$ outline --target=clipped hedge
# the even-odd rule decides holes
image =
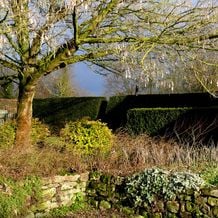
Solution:
[[[114,96],[110,97],[106,110],[106,115],[104,121],[108,123],[110,127],[114,129],[125,126],[127,121],[127,112],[129,109],[140,108],[185,108],[183,107],[192,108],[201,108],[216,107],[218,104],[218,98],[214,98],[214,97],[207,93],[183,93],[181,94],[164,94],[140,95],[136,96],[132,95],[122,96]]]
[[[33,116],[44,120],[44,122],[51,124],[63,124],[68,121],[74,121],[83,117],[89,117],[93,120],[94,120],[98,119],[101,114],[102,106],[104,106],[106,99],[103,97],[72,97],[68,98],[60,98],[38,99],[34,99],[33,106]]]
[[[137,109],[132,109],[128,110],[127,115],[127,128],[131,133],[136,134],[146,133],[150,135],[154,135],[159,133],[161,129],[162,129],[167,125],[176,120],[179,116],[183,114],[188,110],[190,110],[190,108],[135,108]]]

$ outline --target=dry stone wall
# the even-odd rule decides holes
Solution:
[[[56,176],[42,179],[42,197],[40,201],[40,202],[31,206],[31,210],[32,212],[27,216],[30,217],[39,217],[48,212],[52,209],[57,208],[61,206],[70,206],[75,201],[77,194],[81,194],[85,195],[86,188],[89,175],[88,173],[85,173],[81,174],[72,175],[64,176]]]
[[[133,205],[125,190],[126,178],[123,177],[107,175],[97,172],[87,173],[63,176],[56,176],[42,179],[42,191],[41,200],[34,203],[29,198],[29,201],[33,204],[29,205],[30,211],[26,217],[27,218],[49,217],[48,214],[50,210],[63,206],[69,206],[73,204],[78,194],[86,196],[87,201],[97,208],[102,209],[118,208],[122,210],[131,217],[135,217],[148,218],[152,217],[159,218],[199,218],[218,218],[218,186],[212,186],[200,189],[200,191],[189,190],[186,192],[177,196],[173,199],[169,200],[165,200],[159,197],[152,204],[144,203],[143,207],[138,208]],[[12,194],[12,190],[6,187],[8,194]],[[5,193],[5,187],[1,186],[0,190]]]
[[[126,199],[125,186],[125,178],[121,177],[115,177],[107,175],[103,175],[98,173],[91,173],[90,176],[89,182],[86,193],[91,203],[101,209],[106,208],[116,207],[120,208],[130,215],[137,214],[142,217],[147,218],[153,217],[158,218],[178,218],[176,217],[185,218],[199,217],[208,218],[218,218],[218,187],[213,186],[205,188],[203,188],[199,191],[189,190],[185,193],[179,195],[174,198],[176,199],[169,200],[167,201],[158,197],[154,203],[150,204],[145,203],[143,207],[139,208],[134,208],[134,205],[131,205],[131,199]]]

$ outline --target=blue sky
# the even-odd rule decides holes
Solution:
[[[105,81],[104,76],[102,76],[93,72],[85,63],[77,63],[73,65],[72,64],[71,68],[74,73],[74,79],[75,83],[79,85],[79,87],[80,87],[89,93],[90,95],[95,96],[103,96],[105,92]]]

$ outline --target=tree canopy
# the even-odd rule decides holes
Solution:
[[[162,47],[175,50],[179,52],[186,50],[190,51],[190,55],[195,59],[195,53],[200,51],[211,52],[217,52],[218,48],[217,46],[218,32],[217,27],[218,15],[217,10],[218,6],[216,0],[202,0],[194,1],[182,0],[178,1],[174,0],[98,0],[1,0],[0,5],[0,64],[4,67],[12,70],[14,74],[9,76],[17,79],[19,84],[19,90],[17,120],[17,130],[16,139],[17,145],[26,146],[29,142],[29,135],[31,123],[32,111],[32,100],[34,96],[36,86],[40,78],[70,64],[82,61],[90,61],[96,64],[102,63],[109,60],[116,60],[128,62],[128,58],[136,52],[141,58],[140,64],[144,65],[144,61],[151,51],[158,51]],[[207,60],[204,64],[209,64]]]

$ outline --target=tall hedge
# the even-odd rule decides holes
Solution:
[[[127,125],[126,125],[128,129],[131,133],[136,134],[146,133],[150,135],[154,135],[159,133],[161,129],[162,129],[167,125],[176,120],[180,115],[184,113],[188,110],[191,110],[188,108],[135,108],[137,109],[132,109],[128,110],[127,115]]]
[[[105,120],[109,124],[111,128],[116,129],[116,128],[125,126],[127,121],[127,110],[135,108],[180,108],[187,107],[204,108],[218,106],[218,98],[214,98],[214,97],[207,93],[184,93],[180,94],[164,94],[140,95],[136,96],[132,95],[126,96],[113,96],[109,99],[106,111]]]
[[[104,110],[102,107],[105,107],[106,98],[102,97],[71,97],[67,98],[58,98],[38,99],[34,99],[33,106],[33,116],[41,119],[50,124],[58,124],[62,123],[62,124],[67,121],[74,121],[83,117],[89,117],[93,120],[95,120],[99,118],[101,118],[102,112],[103,114],[105,113],[101,111]]]
[[[202,143],[206,143],[210,145],[216,145],[218,142],[218,107],[214,106],[212,107],[190,108],[140,108],[132,109],[128,110],[127,115],[127,128],[131,133],[136,134],[146,133],[150,135],[163,135],[171,137],[169,138],[174,138],[183,142],[191,144]]]

